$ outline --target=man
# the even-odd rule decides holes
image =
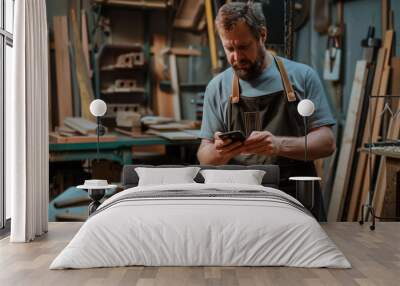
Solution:
[[[291,176],[315,175],[315,169],[312,161],[304,161],[305,146],[303,122],[296,109],[300,99],[305,98],[312,100],[315,105],[315,112],[309,119],[308,148],[308,159],[312,160],[331,155],[335,149],[335,139],[330,126],[335,124],[326,101],[321,83],[317,74],[308,66],[285,59],[273,57],[264,47],[267,37],[267,30],[261,5],[249,3],[232,2],[221,7],[216,18],[216,26],[228,60],[231,67],[218,75],[208,84],[205,94],[201,135],[202,141],[197,154],[201,164],[217,165],[231,163],[248,165],[253,164],[279,164],[281,171],[281,181],[280,188],[291,195],[295,195],[295,185],[287,179]],[[241,130],[247,137],[243,143],[223,140],[219,137],[220,132]],[[322,204],[322,197],[319,190],[316,196],[316,207],[312,212],[320,220],[326,219]]]

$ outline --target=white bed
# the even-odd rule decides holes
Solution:
[[[89,218],[69,244],[56,258],[49,269],[108,267],[135,265],[158,266],[275,266],[312,267],[351,268],[350,264],[313,217],[298,207],[299,202],[277,189],[261,186],[233,184],[206,184],[193,183],[187,184],[148,186],[140,186],[128,189],[112,197],[103,203],[96,214]],[[193,192],[205,193],[226,192],[237,193],[242,195],[217,196],[203,196],[177,195],[170,197],[134,197],[139,194],[174,191],[175,189],[183,194]],[[260,197],[251,196],[252,192],[263,192]],[[263,197],[265,193],[270,199]]]

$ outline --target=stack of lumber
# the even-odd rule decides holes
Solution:
[[[97,142],[97,136],[96,132],[97,124],[91,121],[89,121],[83,118],[68,117],[64,119],[64,126],[59,127],[56,131],[49,133],[50,143],[80,143]],[[99,138],[99,142],[109,142],[118,140],[116,135],[105,134]]]
[[[372,180],[375,174],[378,181],[375,186],[382,188],[387,186],[381,180],[385,178],[385,174],[380,171],[376,174],[376,170],[380,169],[381,163],[375,155],[362,154],[361,156],[366,159],[362,161],[360,160],[357,167],[361,170],[355,179],[357,183],[353,189],[349,212],[347,216],[349,221],[356,220],[359,218],[359,213],[362,205],[368,203],[369,191],[374,188]],[[387,95],[389,78],[391,69],[390,64],[392,42],[394,33],[393,30],[388,30],[385,35],[383,47],[379,51],[377,67],[375,74],[375,78],[372,93],[373,96],[383,96]],[[382,138],[382,134],[387,133],[382,124],[383,115],[382,114],[387,98],[383,97],[371,99],[370,108],[370,118],[368,118],[369,130],[364,130],[364,133],[369,132],[370,139],[364,139],[364,143],[368,143],[368,141],[375,142]],[[363,137],[367,138],[367,134]]]
[[[397,114],[400,109],[400,100],[390,95],[400,95],[400,58],[392,57],[392,47],[394,38],[393,21],[389,21],[383,34],[383,44],[379,50],[376,61],[371,59],[358,61],[349,104],[344,132],[341,144],[335,180],[328,212],[328,221],[354,221],[360,218],[360,212],[362,205],[372,203],[378,217],[382,212],[382,208],[385,197],[386,184],[385,163],[385,158],[364,152],[359,153],[358,149],[369,143],[387,139],[398,140],[400,135],[400,121]],[[369,201],[369,194],[373,195],[373,202]]]
[[[58,114],[52,116],[55,120],[50,128],[52,131],[54,126],[63,126],[65,117],[82,116],[87,119],[90,119],[89,104],[94,98],[91,82],[92,73],[89,54],[90,50],[89,40],[87,26],[87,19],[86,12],[82,9],[79,13],[72,8],[69,20],[67,16],[53,16],[53,29],[54,45],[53,43],[55,62],[55,78],[56,92],[51,100],[51,104],[50,109]],[[77,90],[73,90],[73,79],[77,78]],[[81,26],[79,28],[77,17],[80,17]],[[71,25],[69,30],[68,21]]]
[[[195,132],[199,130],[193,130],[173,131],[162,131],[150,130],[146,133],[162,137],[171,141],[186,140],[195,140],[199,138],[197,133]]]
[[[176,122],[172,122],[159,124],[152,124],[148,125],[149,130],[145,133],[159,136],[165,138],[169,140],[194,140],[199,138],[199,123],[195,121],[180,121]]]

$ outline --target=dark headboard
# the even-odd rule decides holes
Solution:
[[[279,170],[279,166],[275,165],[250,165],[252,166],[232,165],[212,166],[206,165],[189,165],[192,166],[197,166],[203,169],[214,169],[237,170],[254,169],[258,170],[262,170],[267,171],[263,178],[262,183],[263,186],[278,188],[280,175]],[[162,165],[158,166],[148,165],[126,165],[123,167],[122,178],[122,184],[124,189],[134,187],[138,185],[139,178],[135,170],[133,170],[137,167],[170,167],[168,168],[175,167],[187,167],[183,165]],[[195,177],[195,181],[199,183],[203,183],[204,179],[200,173]]]

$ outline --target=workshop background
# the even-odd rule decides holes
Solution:
[[[225,1],[213,0],[152,0],[47,0],[47,11],[49,34],[50,83],[51,97],[49,104],[50,132],[50,221],[63,221],[86,220],[88,200],[86,192],[74,188],[88,178],[103,178],[116,183],[120,182],[121,167],[125,164],[197,164],[196,153],[199,142],[197,136],[202,114],[202,98],[206,85],[213,76],[228,66],[213,23],[217,10]],[[337,152],[329,158],[317,162],[329,220],[357,220],[363,204],[367,203],[369,193],[374,193],[373,202],[379,215],[400,216],[400,208],[396,193],[399,188],[399,155],[400,104],[395,96],[400,94],[400,41],[394,32],[400,30],[400,3],[396,0],[309,0],[261,0],[266,17],[269,34],[266,47],[280,55],[310,65],[318,72],[325,88],[328,101],[338,124],[333,128],[337,139]],[[102,136],[99,153],[96,144],[96,119],[89,112],[89,102],[97,97],[107,102],[107,112],[100,122],[106,127],[106,134]]]

